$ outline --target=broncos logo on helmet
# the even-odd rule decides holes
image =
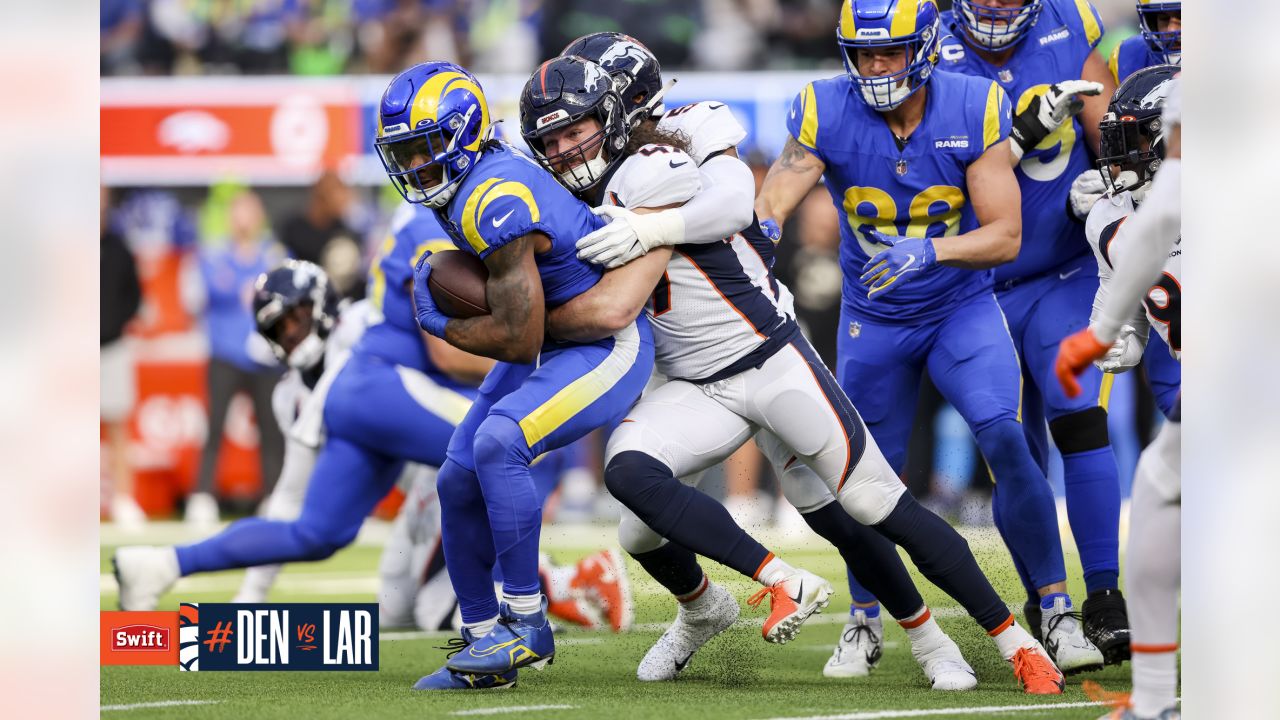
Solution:
[[[379,124],[375,147],[390,179],[408,202],[439,208],[447,204],[482,152],[493,131],[486,99],[478,81],[466,70],[452,63],[432,62],[414,66],[396,76],[385,90],[379,105]]]
[[[1136,71],[1117,89],[1100,124],[1100,147],[1098,165],[1107,184],[1113,193],[1128,190],[1134,192],[1135,199],[1140,201],[1146,185],[1155,175],[1165,155],[1163,108],[1179,68],[1173,65],[1159,65]]]
[[[629,120],[633,124],[649,116],[660,116],[665,110],[661,103],[663,93],[660,64],[655,56],[638,40],[626,34],[615,32],[600,32],[583,36],[570,43],[561,53],[561,57],[574,56],[599,64],[612,78]]]

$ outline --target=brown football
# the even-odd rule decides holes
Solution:
[[[487,268],[481,260],[469,253],[458,250],[446,250],[433,253],[426,260],[433,267],[428,282],[430,292],[441,312],[453,318],[467,318],[490,314],[486,299]]]

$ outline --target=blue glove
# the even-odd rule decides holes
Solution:
[[[771,240],[775,245],[779,243],[781,239],[781,229],[775,221],[771,218],[761,220],[759,224],[761,229],[767,238]]]
[[[866,236],[874,242],[887,246],[887,249],[874,256],[864,267],[860,282],[868,287],[868,299],[887,295],[892,287],[903,285],[915,276],[937,264],[935,250],[931,239],[895,236],[889,236],[872,229]]]
[[[435,302],[429,290],[428,280],[433,268],[426,260],[433,253],[425,251],[415,266],[413,294],[417,322],[422,330],[434,336],[443,338],[445,334],[445,329],[450,318],[441,312]]]

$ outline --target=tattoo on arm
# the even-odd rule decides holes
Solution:
[[[796,172],[808,172],[812,170],[812,154],[800,144],[795,138],[788,136],[783,149],[779,157],[775,167]]]
[[[536,282],[536,268],[532,258],[533,236],[525,236],[512,241],[487,257],[485,263],[489,271],[486,293],[491,315],[452,321],[447,326],[445,339],[457,347],[500,360],[521,362],[527,360],[522,352],[533,340],[542,338],[545,315],[542,307],[543,295],[540,283]]]

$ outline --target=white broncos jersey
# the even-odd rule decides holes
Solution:
[[[707,382],[727,377],[760,364],[799,332],[785,292],[771,274],[773,244],[754,225],[720,242],[677,245],[667,268],[646,308],[655,336],[655,362],[657,371],[668,378]],[[626,160],[606,185],[605,202],[631,208],[657,207],[689,201],[702,187],[698,168],[710,155],[737,145],[746,134],[723,103],[699,102],[667,112],[658,123],[659,130],[680,132],[691,144],[692,155],[664,145],[648,145]]]
[[[276,420],[283,434],[312,448],[318,448],[323,439],[323,418],[324,404],[329,388],[349,357],[354,346],[363,334],[373,309],[367,300],[362,300],[343,307],[338,321],[326,342],[325,363],[324,371],[311,388],[304,379],[301,371],[291,368],[282,376],[273,390],[272,403]]]
[[[1171,249],[1159,280],[1149,288],[1143,298],[1142,312],[1135,312],[1134,326],[1145,339],[1147,325],[1154,327],[1168,346],[1173,356],[1180,361],[1181,341],[1181,237]],[[1095,303],[1095,310],[1100,307],[1113,273],[1115,264],[1125,254],[1125,222],[1136,209],[1132,194],[1126,190],[1114,196],[1105,195],[1093,206],[1086,223],[1086,236],[1098,260],[1100,287]]]

